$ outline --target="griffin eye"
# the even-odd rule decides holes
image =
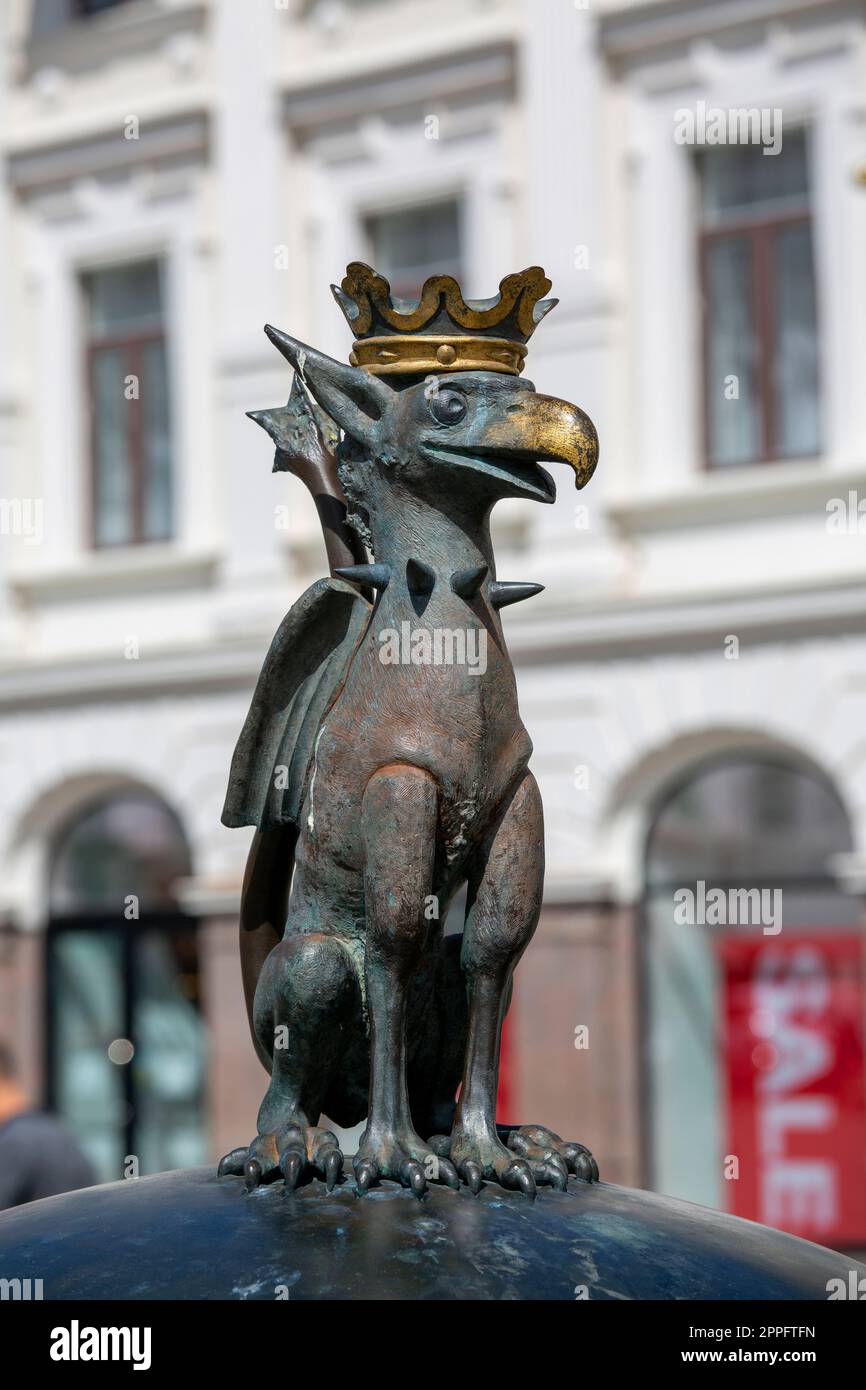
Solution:
[[[459,392],[445,388],[432,393],[428,402],[431,413],[437,422],[444,425],[453,425],[460,422],[466,414],[467,406],[464,396]]]

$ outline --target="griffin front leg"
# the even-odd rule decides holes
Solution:
[[[365,975],[371,1035],[371,1070],[368,1121],[353,1164],[360,1193],[381,1177],[398,1180],[421,1196],[429,1174],[453,1186],[459,1184],[456,1173],[449,1161],[438,1159],[415,1131],[410,1114],[407,1085],[406,1015],[409,984],[430,941],[431,925],[424,916],[424,900],[432,891],[437,818],[437,787],[429,773],[411,766],[396,764],[379,769],[367,785],[362,810],[365,852],[366,956]]]
[[[535,1180],[530,1163],[507,1149],[497,1134],[495,1109],[499,1070],[501,1033],[513,970],[535,931],[541,907],[544,869],[542,805],[535,778],[527,771],[495,828],[483,848],[471,877],[462,958],[469,1003],[469,1026],[463,1080],[450,1146],[450,1156],[464,1180],[476,1193],[485,1177],[534,1196]],[[553,1182],[553,1175],[545,1173],[539,1176]]]

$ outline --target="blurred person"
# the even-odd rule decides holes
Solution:
[[[55,1117],[33,1106],[19,1080],[15,1057],[8,1044],[0,1039],[0,1209],[5,1209],[42,1198],[93,1185],[97,1179],[91,1164],[68,1129]]]

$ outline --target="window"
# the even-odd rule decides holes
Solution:
[[[172,491],[168,384],[161,266],[156,260],[93,272],[84,277],[87,373],[92,471],[92,541],[96,547],[166,540],[172,533]]]
[[[707,461],[712,468],[815,455],[820,447],[820,408],[816,300],[806,134],[803,130],[786,132],[780,153],[767,157],[760,145],[731,145],[704,151],[700,159],[701,211],[701,260],[704,306],[705,418]]]
[[[450,274],[459,279],[461,272],[460,208],[456,198],[445,201],[373,215],[367,218],[366,231],[373,267],[388,279],[394,296],[416,301],[427,276],[441,273]]]
[[[79,15],[84,16],[92,15],[115,7],[120,4],[128,2],[126,0],[73,0],[73,11]]]

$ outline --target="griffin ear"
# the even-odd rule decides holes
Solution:
[[[269,325],[265,325],[265,333],[296,371],[301,380],[328,416],[350,436],[367,447],[374,448],[379,438],[379,424],[387,409],[393,394],[388,387],[364,370],[341,363]]]

